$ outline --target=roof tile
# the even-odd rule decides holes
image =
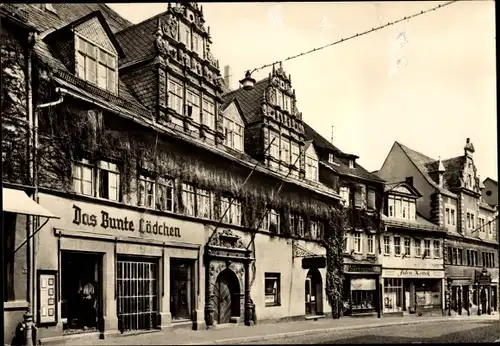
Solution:
[[[252,90],[245,90],[241,88],[235,90],[225,94],[222,97],[224,101],[223,108],[224,109],[235,99],[237,99],[241,108],[243,115],[247,124],[259,121],[262,115],[261,111],[261,107],[265,97],[265,92],[270,81],[268,77],[257,82]]]

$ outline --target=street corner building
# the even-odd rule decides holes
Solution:
[[[220,75],[219,64],[210,50],[212,39],[205,26],[202,7],[193,3],[168,5],[165,12],[135,25],[120,17],[104,4],[58,4],[2,5],[2,75],[8,98],[2,103],[4,208],[6,240],[5,283],[5,344],[19,337],[20,323],[31,325],[35,342],[53,342],[69,337],[97,338],[117,334],[188,325],[197,329],[231,323],[251,324],[263,320],[321,318],[329,312],[325,288],[327,277],[325,235],[334,234],[343,214],[336,169],[328,168],[329,152],[347,171],[352,157],[337,150],[325,149],[319,138],[310,138],[310,131],[297,108],[290,78],[279,65],[267,78],[256,83],[253,90],[229,88],[228,78]]]
[[[444,160],[431,158],[400,143],[395,141],[381,169],[375,173],[390,183],[408,180],[421,197],[416,199],[416,221],[432,222],[438,228],[423,238],[424,252],[428,252],[434,264],[427,260],[427,266],[436,265],[432,272],[430,266],[427,271],[440,277],[439,263],[435,260],[442,256],[444,269],[443,287],[430,289],[430,298],[433,306],[437,306],[438,293],[445,292],[443,299],[443,312],[449,315],[491,314],[498,312],[498,205],[486,203],[482,196],[484,185],[481,181],[474,162],[474,147],[471,140],[467,137],[462,155]],[[388,231],[392,223],[390,220],[391,213],[400,218],[404,207],[409,202],[413,203],[411,196],[403,196],[392,203],[394,211],[388,210]],[[401,248],[406,247],[411,250],[413,239],[404,240],[402,235],[398,239]],[[445,230],[444,239],[440,239],[441,228]],[[397,238],[388,236],[389,244]],[[430,232],[433,227],[424,227]],[[395,252],[397,243],[393,243]],[[418,305],[417,296],[414,304]]]

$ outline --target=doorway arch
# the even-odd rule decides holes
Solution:
[[[320,273],[317,268],[311,268],[308,272],[306,277],[305,284],[305,306],[306,316],[323,315],[323,295],[322,278]]]
[[[219,324],[230,323],[232,317],[240,317],[241,310],[240,307],[240,302],[241,296],[239,280],[235,273],[227,268],[218,275],[214,288],[215,308],[215,313],[214,320]]]

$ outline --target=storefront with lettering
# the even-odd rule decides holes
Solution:
[[[344,309],[343,311],[345,316],[364,315],[374,315],[380,317],[380,283],[381,265],[358,263],[348,263],[344,265]]]
[[[39,296],[39,328],[39,339],[46,341],[56,340],[71,334],[88,333],[89,337],[101,337],[106,334],[144,331],[169,326],[178,323],[192,323],[195,328],[203,323],[204,292],[203,288],[204,273],[202,260],[205,231],[202,223],[104,200],[101,205],[90,199],[74,200],[47,194],[40,194],[40,204],[50,206],[61,218],[50,223],[41,230],[38,238],[37,267],[40,271],[54,273],[52,296],[46,299],[47,294]]]
[[[444,270],[428,269],[384,269],[382,270],[383,286],[383,314],[407,314],[414,313],[421,314],[433,312],[442,311],[443,284]]]

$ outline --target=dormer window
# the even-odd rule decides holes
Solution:
[[[349,168],[352,169],[354,168],[354,160],[353,159],[349,159]]]
[[[306,160],[306,178],[312,180],[318,180],[318,161],[315,157],[307,155]]]
[[[76,55],[77,59],[76,64],[76,72],[78,77],[98,86],[113,93],[117,93],[117,84],[118,80],[117,65],[117,57],[116,55],[77,35],[76,38],[76,44],[77,50]]]
[[[244,129],[243,124],[227,116],[223,116],[223,120],[225,135],[225,145],[234,149],[241,151],[243,151],[243,133]]]
[[[393,195],[388,196],[388,216],[395,218],[411,220],[416,220],[416,204],[415,200],[409,198]]]
[[[327,162],[334,163],[334,155],[331,153],[329,153],[328,160],[329,161]]]

